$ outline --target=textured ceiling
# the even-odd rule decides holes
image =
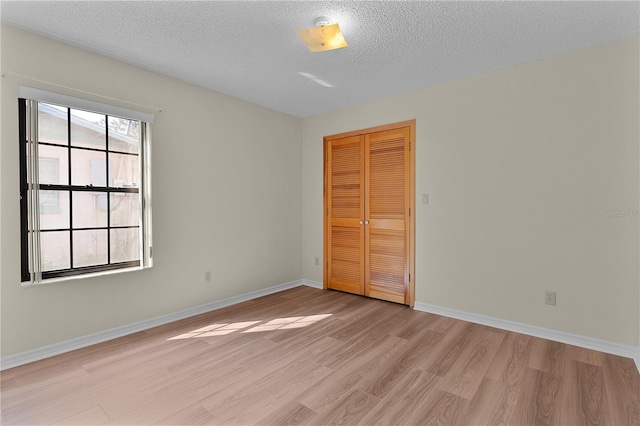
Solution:
[[[269,2],[175,1],[4,1],[0,2],[0,16],[2,22],[192,83],[299,117],[306,117],[397,94],[475,75],[636,35],[640,26],[640,2],[554,2],[453,2],[273,1]],[[349,47],[328,52],[310,53],[296,34],[296,30],[312,26],[314,18],[327,15],[339,22]]]

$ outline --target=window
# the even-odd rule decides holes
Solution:
[[[21,198],[22,282],[38,283],[44,280],[129,268],[151,267],[150,148],[150,115],[93,102],[21,87],[19,103]]]

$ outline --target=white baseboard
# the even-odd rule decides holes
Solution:
[[[420,302],[415,302],[414,307],[415,310],[426,312],[484,325],[559,342],[607,353],[634,359],[640,374],[640,347],[633,346],[555,330],[513,321],[496,318]]]
[[[298,280],[286,283],[217,301],[212,302],[183,310],[126,325],[71,339],[0,358],[0,370],[4,370],[64,353],[117,338],[148,329],[211,311],[260,297],[303,285],[317,288],[318,283],[307,280]]]
[[[306,279],[303,279],[302,282],[303,285],[311,287],[318,289],[323,289],[323,283]]]

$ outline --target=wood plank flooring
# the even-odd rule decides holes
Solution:
[[[388,424],[417,425],[438,424],[469,425],[640,425],[640,377],[632,360],[413,310],[407,307],[343,293],[300,287],[1,372],[1,423],[5,425],[24,424],[90,425],[197,424],[224,425],[338,424],[359,425]]]

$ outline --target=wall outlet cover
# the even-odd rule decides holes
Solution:
[[[546,291],[545,294],[545,304],[550,305],[556,305],[556,292],[550,291]]]

